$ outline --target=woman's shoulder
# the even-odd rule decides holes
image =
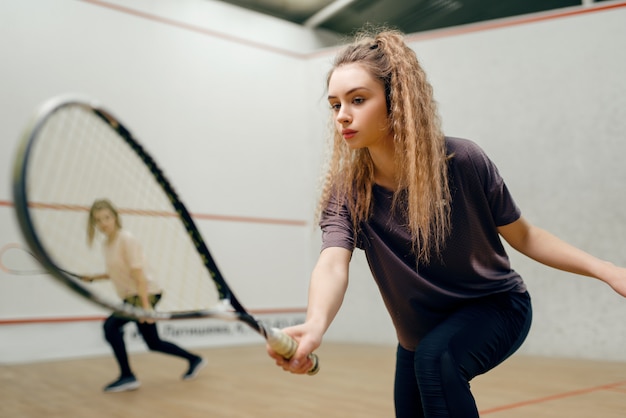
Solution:
[[[450,137],[446,137],[446,145],[448,150],[449,160],[449,168],[450,172],[460,174],[454,176],[456,182],[472,180],[470,179],[476,179],[479,183],[488,185],[495,184],[500,184],[502,180],[496,165],[482,148],[476,143],[467,139]]]
[[[453,164],[461,164],[466,163],[468,164],[482,166],[491,164],[489,157],[482,147],[475,142],[469,139],[454,137],[446,137],[445,140],[447,152],[448,155]]]
[[[122,242],[132,242],[136,241],[136,239],[134,235],[129,231],[124,229],[120,229],[118,232],[118,239]]]
[[[465,176],[473,173],[484,180],[485,179],[497,174],[497,169],[492,161],[483,149],[475,142],[468,139],[452,137],[446,137],[446,145],[449,158],[449,168],[455,172],[463,172]]]
[[[448,153],[448,155],[452,155],[459,154],[459,156],[485,155],[483,149],[475,142],[471,140],[465,138],[455,137],[451,137],[445,136],[445,142]]]

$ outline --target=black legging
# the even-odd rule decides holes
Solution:
[[[170,342],[161,340],[159,336],[157,327],[155,323],[140,322],[113,314],[105,320],[103,327],[105,338],[112,347],[114,354],[120,368],[121,376],[126,377],[133,375],[129,363],[124,338],[123,327],[130,322],[135,322],[139,331],[150,350],[184,358],[191,361],[197,358],[197,356]],[[153,306],[158,302],[159,296],[151,300]]]
[[[528,293],[505,293],[483,298],[456,311],[430,331],[421,341],[415,352],[404,349],[398,345],[394,393],[396,413],[396,418],[433,418],[437,417],[460,418],[475,418],[479,417],[474,398],[470,390],[469,381],[476,376],[484,373],[501,363],[519,348],[529,332],[532,318],[531,302]]]

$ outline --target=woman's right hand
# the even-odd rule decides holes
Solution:
[[[291,359],[286,359],[275,352],[267,344],[267,351],[270,356],[275,359],[277,365],[285,370],[295,374],[305,374],[312,368],[312,361],[307,357],[320,346],[324,334],[340,308],[348,283],[348,268],[351,257],[352,251],[339,247],[331,247],[323,249],[313,270],[310,282],[306,321],[302,324],[282,329],[299,344],[296,352]]]
[[[298,347],[295,353],[290,359],[286,359],[277,353],[267,344],[266,349],[270,357],[274,359],[277,365],[285,371],[295,374],[306,374],[313,366],[312,361],[307,357],[320,346],[323,337],[309,328],[312,328],[306,323],[298,325],[289,327],[280,330],[292,338],[298,343]]]

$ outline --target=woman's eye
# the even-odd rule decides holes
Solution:
[[[330,106],[332,110],[336,111],[340,109],[341,105],[338,103],[334,103],[336,104],[331,104]]]
[[[365,100],[365,99],[361,97],[357,97],[353,99],[353,102],[356,104],[362,104]]]

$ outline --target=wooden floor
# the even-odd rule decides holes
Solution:
[[[215,348],[195,350],[207,357],[209,364],[195,380],[183,382],[179,379],[186,366],[181,360],[155,353],[139,353],[131,356],[132,365],[143,385],[138,391],[120,393],[102,393],[102,387],[117,376],[117,368],[112,357],[106,357],[17,365],[0,365],[0,417],[7,418],[84,418],[148,418],[161,417],[184,418],[217,418],[286,417],[308,418],[393,417],[392,398],[394,347],[326,344],[319,351],[323,369],[315,377],[290,375],[275,367],[261,345],[232,348]],[[626,418],[626,363],[616,363],[514,356],[492,372],[473,381],[472,386],[482,416],[493,418]]]

